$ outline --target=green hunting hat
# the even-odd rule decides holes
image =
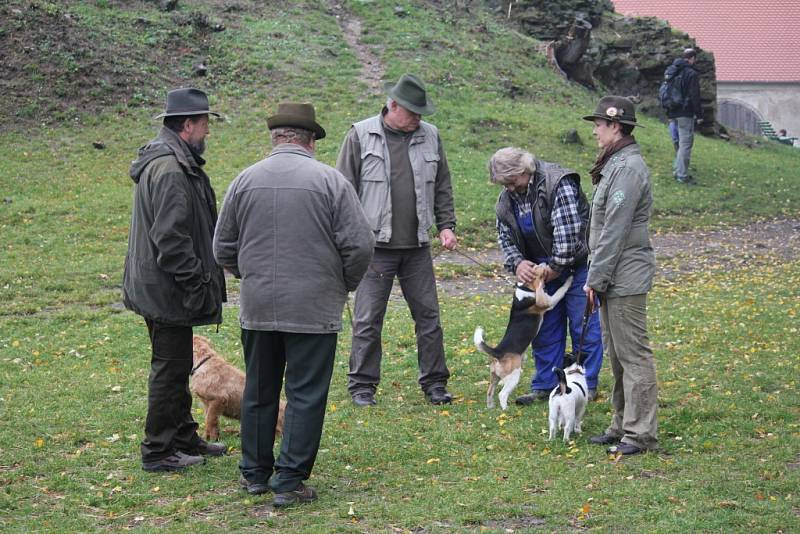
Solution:
[[[405,108],[414,113],[421,115],[432,115],[435,111],[435,107],[427,96],[424,84],[420,79],[413,75],[409,74],[403,74],[396,84],[388,83],[384,84],[384,89],[389,97]]]
[[[600,100],[593,114],[584,116],[583,120],[592,121],[596,119],[602,119],[619,123],[642,127],[636,121],[634,104],[627,98],[620,96],[603,96]]]
[[[293,127],[302,128],[314,132],[316,140],[323,139],[326,135],[325,130],[316,121],[315,114],[315,110],[312,104],[308,103],[298,103],[285,102],[279,103],[277,113],[267,118],[267,123],[270,130],[280,127]]]
[[[218,113],[209,110],[209,104],[207,95],[203,91],[193,88],[180,88],[168,92],[166,102],[166,111],[154,117],[156,119],[164,117],[175,116],[189,116],[207,114],[219,117]]]

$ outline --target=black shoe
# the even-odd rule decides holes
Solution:
[[[426,397],[430,403],[436,405],[451,404],[453,396],[446,390],[445,386],[440,385],[438,386],[433,386],[425,393]]]
[[[143,470],[148,472],[171,471],[178,471],[194,465],[199,465],[205,463],[205,459],[201,456],[190,455],[177,451],[171,455],[162,459],[142,463]]]
[[[587,401],[589,402],[593,402],[594,401],[598,398],[597,389],[589,389],[587,397]]]
[[[515,404],[522,406],[527,406],[532,404],[537,401],[541,400],[545,400],[549,398],[550,392],[549,390],[534,390],[530,393],[526,394],[520,396],[515,399]]]
[[[259,495],[264,494],[270,491],[270,489],[267,483],[250,482],[242,475],[240,475],[239,483],[242,489],[246,490],[248,494],[253,495]]]
[[[603,435],[594,436],[590,438],[590,442],[594,444],[605,445],[615,444],[619,442],[621,438],[619,437],[607,434],[601,434]]]
[[[377,403],[372,392],[368,391],[361,391],[363,392],[354,393],[352,396],[352,401],[356,406],[363,407],[374,405],[378,404]]]
[[[620,443],[607,449],[607,454],[622,455],[633,455],[638,454],[644,452],[644,449],[630,443],[620,442]]]
[[[274,494],[273,505],[276,507],[286,507],[294,504],[307,503],[316,500],[317,496],[316,491],[312,488],[301,483],[300,483],[296,489],[292,491]]]
[[[192,449],[180,451],[186,454],[196,456],[222,456],[226,454],[228,449],[224,443],[220,442],[208,442],[201,439]]]

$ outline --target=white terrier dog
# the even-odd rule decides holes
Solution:
[[[581,425],[587,403],[587,386],[584,367],[576,360],[563,370],[558,368],[553,369],[559,378],[559,385],[554,388],[549,397],[549,440],[554,439],[557,431],[563,427],[564,431],[563,438],[564,442],[568,442],[572,432],[581,433]],[[572,360],[571,355],[565,355],[565,364]]]

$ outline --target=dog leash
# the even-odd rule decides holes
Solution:
[[[205,363],[209,360],[210,360],[212,356],[207,356],[207,357],[194,367],[192,369],[189,374],[191,376]]]
[[[578,365],[582,365],[582,350],[584,342],[585,335],[588,328],[589,319],[592,313],[592,304],[589,298],[587,296],[586,304],[582,320],[582,324],[577,353],[576,358]]]

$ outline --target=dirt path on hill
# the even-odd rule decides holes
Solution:
[[[685,273],[707,270],[717,270],[726,271],[739,268],[756,268],[800,259],[800,219],[782,219],[736,227],[714,230],[659,234],[651,236],[657,259],[657,276],[672,280]],[[502,258],[498,249],[469,253],[471,259],[454,252],[442,252],[435,259],[435,264],[444,270],[450,265],[471,266],[479,268],[473,259],[483,265],[496,266],[495,276],[484,276],[466,275],[437,280],[437,285],[441,294],[449,296],[461,296],[484,293],[497,293],[507,290],[513,278],[501,269]]]
[[[342,4],[335,0],[328,0],[329,10],[337,20],[342,31],[345,40],[362,66],[359,80],[365,83],[369,89],[365,97],[373,96],[382,93],[381,82],[386,69],[375,52],[380,51],[380,46],[363,44],[359,40],[362,32],[360,20],[349,13]]]

